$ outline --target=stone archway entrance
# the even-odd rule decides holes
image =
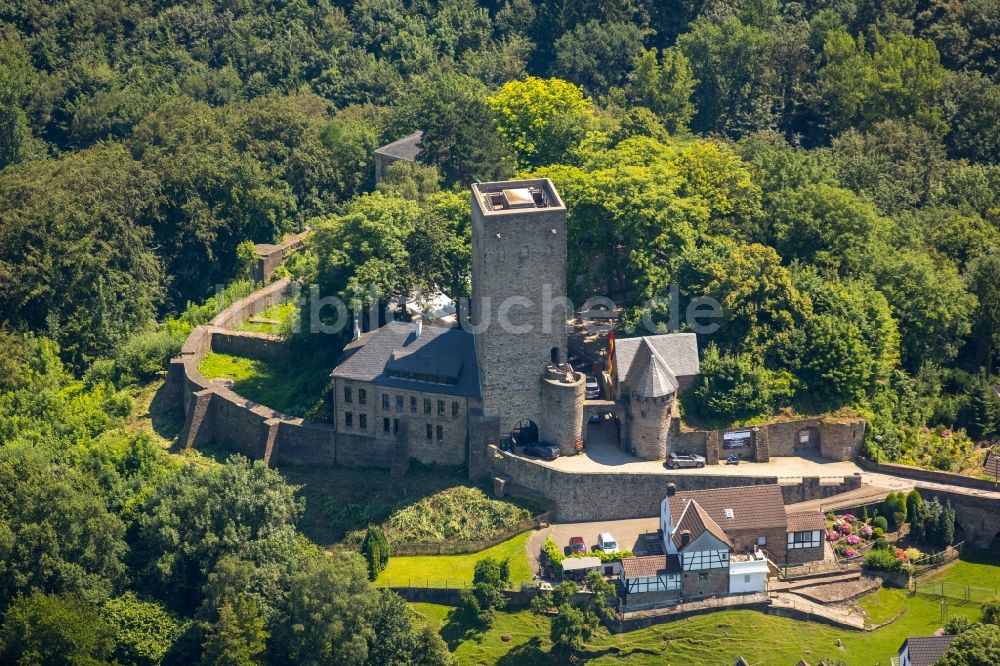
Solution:
[[[511,441],[514,446],[524,446],[539,442],[539,430],[537,424],[533,421],[529,419],[524,419],[517,423],[511,433]]]
[[[795,433],[794,448],[795,455],[806,455],[819,456],[821,452],[821,443],[819,430],[811,425],[800,429]]]

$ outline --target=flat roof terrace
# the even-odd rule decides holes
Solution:
[[[525,212],[535,210],[565,210],[565,206],[550,180],[546,178],[482,183],[476,183],[471,186],[477,206],[483,215],[499,215]]]

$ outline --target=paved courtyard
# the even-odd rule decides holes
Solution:
[[[759,476],[797,478],[804,476],[841,477],[864,471],[854,463],[834,461],[820,458],[786,457],[775,457],[766,463],[744,462],[738,465],[707,465],[703,468],[696,468],[673,470],[667,469],[662,461],[646,461],[631,455],[618,447],[615,443],[614,425],[610,421],[599,425],[590,425],[587,448],[581,455],[565,456],[549,462],[537,461],[544,465],[565,471],[595,473],[610,473],[631,472],[673,474],[707,474],[731,476]]]

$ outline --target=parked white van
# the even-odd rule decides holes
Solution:
[[[615,553],[619,551],[619,548],[617,543],[613,536],[608,532],[604,532],[599,534],[598,546],[604,553]]]

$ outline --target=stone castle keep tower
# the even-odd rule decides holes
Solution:
[[[498,419],[499,432],[505,436],[521,421],[530,420],[539,427],[543,439],[562,445],[581,434],[583,379],[571,370],[560,378],[546,374],[549,364],[562,365],[566,358],[566,322],[570,307],[566,298],[567,240],[566,208],[549,179],[473,184],[472,188],[472,320],[480,378],[484,416]],[[543,398],[552,400],[558,414],[546,414],[547,405]]]

